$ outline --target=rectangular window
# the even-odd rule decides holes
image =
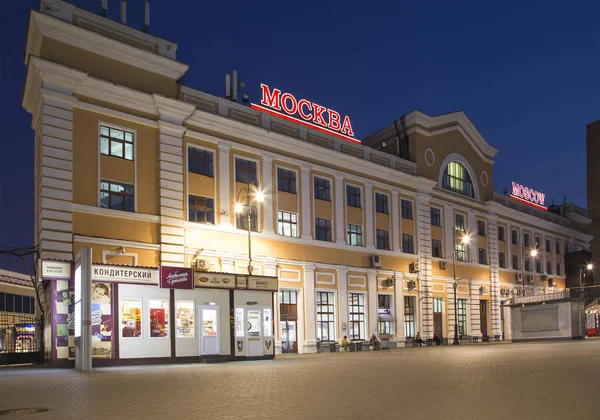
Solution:
[[[385,214],[389,214],[388,200],[388,196],[384,194],[378,193],[376,193],[376,212]]]
[[[542,268],[542,262],[541,260],[536,258],[535,260],[536,272],[539,273],[543,273]]]
[[[132,185],[114,182],[105,180],[100,180],[100,206],[104,208],[125,211],[134,212],[134,186]]]
[[[288,212],[282,211],[278,211],[278,234],[282,236],[298,237],[297,213]]]
[[[482,236],[485,237],[486,235],[486,225],[485,221],[481,220],[479,220],[477,221],[478,225],[478,236]]]
[[[556,263],[556,275],[560,276],[561,274],[562,276],[561,271],[561,265],[560,263]]]
[[[376,232],[376,245],[377,249],[390,250],[389,232],[390,231],[386,230],[377,229]]]
[[[531,270],[531,259],[529,257],[525,257],[524,262],[524,270],[528,272],[532,271]]]
[[[351,207],[361,208],[361,191],[359,187],[355,187],[347,184],[346,189],[346,193],[347,205]]]
[[[564,253],[565,255],[569,253],[569,244],[565,242],[564,247]]]
[[[413,218],[412,206],[412,202],[407,200],[401,200],[401,208],[402,218],[412,220]]]
[[[389,314],[391,314],[391,296],[389,295],[379,294],[378,297],[378,313]]]
[[[455,214],[455,230],[466,232],[465,217],[463,214]]]
[[[467,334],[467,299],[457,299],[457,305],[458,327],[458,331],[461,336]]]
[[[277,168],[278,184],[278,191],[291,193],[292,194],[296,194],[296,172],[294,171],[281,168]]]
[[[552,251],[551,245],[551,241],[550,239],[546,239],[546,252],[550,252],[549,253]]]
[[[317,312],[317,338],[322,341],[335,340],[335,325],[334,294],[331,292],[317,292],[316,308]]]
[[[248,212],[247,207],[244,206],[243,210],[239,213],[236,213],[236,225],[237,229],[244,230],[248,231]],[[250,216],[251,228],[252,231],[258,232],[258,223],[257,212],[258,210],[256,206],[251,206]]]
[[[156,338],[169,337],[169,301],[165,299],[149,299],[149,309],[150,331],[150,337]]]
[[[125,298],[121,300],[121,338],[142,338],[142,299],[136,298]]]
[[[552,274],[552,263],[551,261],[547,261],[547,274]]]
[[[431,225],[441,227],[441,210],[438,208],[431,207],[430,209]]]
[[[4,292],[0,292],[0,312],[2,312],[6,311],[5,300],[5,294]]]
[[[6,312],[14,312],[14,295],[9,293],[6,293],[5,297],[6,301]]]
[[[317,177],[314,177],[314,198],[317,199],[327,201],[331,201],[330,190],[330,182],[329,180]]]
[[[498,226],[498,237],[499,241],[506,241],[505,234],[505,227],[501,226]]]
[[[321,241],[325,241],[330,242],[332,241],[331,226],[331,220],[318,218],[315,218],[315,239]]]
[[[365,327],[365,313],[364,294],[356,293],[351,293],[349,299],[349,318],[350,323],[349,334],[351,340],[363,340],[366,338]]]
[[[433,239],[432,242],[432,257],[438,258],[442,258],[442,244],[441,240]]]
[[[517,245],[519,245],[519,233],[517,230],[513,230],[511,231],[512,239],[512,244]]]
[[[414,296],[404,296],[404,331],[405,337],[410,338],[414,338],[416,334],[415,333],[415,311]]]
[[[479,248],[479,264],[487,265],[487,250],[483,248]]]
[[[296,305],[297,303],[297,292],[293,290],[280,290],[279,295],[279,303],[281,304],[292,305]],[[287,311],[283,311],[282,313],[298,313],[292,311],[288,309]]]
[[[205,176],[210,177],[214,177],[213,166],[213,152],[189,146],[188,149],[188,171],[194,173]]]
[[[390,321],[378,321],[378,334],[380,335],[385,334],[389,335],[393,335],[394,333],[393,325],[394,323]]]
[[[21,295],[14,295],[14,312],[17,313],[22,313],[23,311],[23,296]]]
[[[192,222],[208,224],[214,224],[214,200],[211,198],[189,195],[188,206],[188,220]]]
[[[177,338],[190,338],[195,337],[195,320],[194,301],[186,301],[176,300],[176,318]]]
[[[443,298],[434,298],[433,300],[434,306],[433,304],[434,309],[434,313],[443,313]]]
[[[541,238],[537,236],[535,238],[535,249],[541,250]]]
[[[528,233],[524,233],[524,246],[526,247],[530,247],[530,235]]]
[[[236,182],[244,183],[248,183],[255,184],[257,181],[257,163],[255,162],[240,158],[236,158],[235,162],[236,178]]]
[[[503,252],[499,252],[499,267],[502,268],[507,268],[506,261],[506,254]]]
[[[414,254],[414,247],[413,236],[409,234],[402,234],[402,252],[405,253]]]
[[[129,160],[133,160],[133,148],[134,136],[132,132],[131,132],[100,125],[100,150],[103,155],[113,156]]]
[[[362,226],[358,225],[350,224],[348,224],[347,231],[347,243],[348,245],[357,246],[362,246]]]
[[[456,246],[456,260],[462,262],[467,262],[467,256],[466,245],[462,243],[457,243]]]
[[[516,255],[512,255],[512,269],[514,270],[518,270],[519,268],[519,257]]]
[[[560,255],[561,253],[561,249],[559,240],[558,242],[557,240],[555,245],[556,249],[556,254]]]

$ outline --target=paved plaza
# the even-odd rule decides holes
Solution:
[[[600,339],[575,342],[504,344],[486,344],[414,348],[367,352],[283,356],[275,360],[233,363],[104,368],[85,374],[73,371],[43,368],[0,368],[0,410],[36,407],[50,409],[43,413],[18,416],[35,420],[54,419],[388,419],[600,419],[600,405],[595,401],[600,378]]]

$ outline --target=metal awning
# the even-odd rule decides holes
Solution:
[[[395,322],[396,320],[392,315],[388,314],[379,314],[378,317],[378,321],[387,322]]]

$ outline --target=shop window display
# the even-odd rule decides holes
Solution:
[[[149,299],[150,323],[150,337],[156,338],[161,337],[168,337],[168,322],[169,304],[167,300]]]
[[[194,301],[176,301],[176,312],[177,334],[177,338],[189,338],[195,336],[195,326]]]
[[[111,283],[104,283],[96,282],[92,284],[92,356],[99,358],[111,358],[112,354],[112,324],[111,301]]]
[[[121,300],[121,316],[122,320],[121,331],[121,337],[126,338],[142,338],[142,321],[141,317],[142,309],[142,299],[137,299],[129,298]]]

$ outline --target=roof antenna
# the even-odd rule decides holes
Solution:
[[[120,7],[120,15],[121,23],[124,25],[126,25],[127,5],[126,0],[121,0]]]
[[[143,32],[147,33],[149,29],[150,25],[150,5],[148,0],[144,1],[144,21]]]
[[[100,15],[104,17],[108,16],[107,15],[107,10],[108,0],[101,0],[101,4]]]

